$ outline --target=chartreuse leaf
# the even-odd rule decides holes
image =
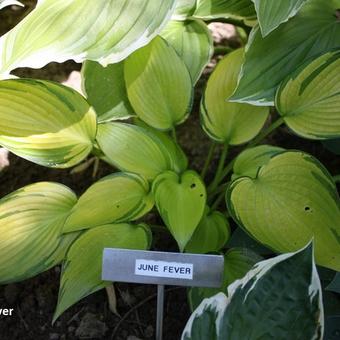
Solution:
[[[221,213],[217,211],[210,211],[208,206],[206,207],[204,215],[185,248],[185,251],[191,253],[197,253],[202,254],[212,252],[216,252],[220,251],[227,242],[230,236],[230,227],[227,218]]]
[[[269,114],[269,108],[256,107],[246,104],[233,103],[226,101],[233,93],[237,85],[237,81],[243,60],[244,50],[238,49],[228,55],[222,60],[218,64],[215,70],[209,79],[207,85],[201,105],[201,115],[203,130],[213,139],[221,143],[227,143],[232,145],[236,145],[244,143],[255,137],[259,132],[263,126]]]
[[[0,11],[3,8],[11,5],[24,6],[23,4],[18,1],[14,0],[0,0]]]
[[[247,176],[252,178],[256,178],[257,173],[260,167],[268,163],[273,156],[281,152],[286,151],[282,148],[270,145],[261,145],[245,150],[238,155],[233,166],[233,171],[232,180],[236,180],[237,178]]]
[[[297,13],[306,2],[308,0],[252,0],[255,6],[260,27],[263,37],[267,36],[271,32],[276,29],[279,25],[287,21],[291,18],[297,14]]]
[[[19,156],[38,164],[49,167],[64,168],[70,167],[80,162],[91,152],[96,133],[96,114],[80,94],[69,88],[53,82],[36,80],[17,79],[0,81],[0,144]]]
[[[151,195],[148,182],[138,175],[127,173],[116,173],[105,177],[90,187],[79,199],[77,203],[73,208],[63,228],[63,232],[67,232],[90,228],[108,223],[116,223],[132,221],[141,217],[151,210],[154,204],[152,195]]]
[[[81,0],[73,0],[63,1],[45,0],[40,2],[32,12],[13,29],[0,39],[0,73],[7,73],[18,67],[25,67],[40,68],[52,61],[61,62],[72,59],[80,63],[87,59],[100,62],[103,66],[121,61],[134,51],[145,45],[157,35],[170,18],[175,6],[175,0],[163,0],[157,1],[141,0],[137,1],[121,0],[96,0],[90,7],[88,2]]]
[[[197,0],[196,11],[195,9],[194,16],[196,17],[205,19],[209,19],[227,17],[233,17],[243,19],[243,18],[250,19],[255,18],[256,14],[254,6],[251,0]]]
[[[206,201],[206,191],[205,186],[200,177],[193,171],[187,171],[179,175],[173,172],[168,171],[159,175],[154,181],[152,187],[152,191],[154,195],[157,208],[163,220],[178,244],[182,252],[192,236],[200,221],[204,212]]]
[[[327,171],[315,158],[302,152],[287,151],[272,157],[270,161],[259,170],[256,178],[242,177],[233,182],[227,192],[227,202],[229,210],[236,221],[256,239],[265,245],[277,251],[282,252],[294,251],[314,238],[316,262],[325,267],[336,270],[340,270],[340,210],[339,199],[334,181]]]
[[[262,260],[262,258],[251,250],[244,248],[233,248],[226,253],[224,257],[224,265],[223,282],[221,288],[207,288],[193,287],[189,289],[188,295],[190,307],[193,312],[205,298],[209,298],[220,292],[227,293],[227,287],[232,283],[238,279],[242,278],[256,263]]]
[[[231,99],[238,102],[244,102],[253,103],[257,105],[272,105],[274,101],[275,92],[282,81],[294,71],[298,65],[305,62],[312,57],[336,47],[340,47],[340,22],[336,15],[336,11],[340,6],[340,0],[309,0],[302,8],[297,15],[264,38],[262,36],[259,28],[254,29],[249,38],[248,46],[246,48],[245,62],[242,68],[238,87]]]
[[[187,117],[190,112],[191,108],[193,93],[192,81],[188,69],[173,47],[168,44],[163,38],[157,37],[151,43],[135,52],[124,62],[124,72],[127,89],[128,97],[132,106],[138,117],[151,126],[161,130],[168,130],[183,122]]]
[[[322,301],[322,292],[320,282],[312,255],[312,247],[310,246],[300,252],[281,255],[274,258],[260,262],[240,280],[236,281],[228,287],[228,298],[225,294],[220,293],[209,299],[205,299],[191,316],[182,335],[182,340],[214,339],[219,340],[250,339],[299,339],[306,340],[323,338],[324,320]]]
[[[297,71],[290,75],[280,87],[277,93],[276,100],[276,107],[286,123],[294,132],[303,137],[313,139],[323,139],[340,137],[340,50],[327,53],[297,69]]]
[[[103,248],[113,248],[136,249],[144,250],[148,248],[150,244],[150,234],[148,228],[143,225],[119,224],[109,224],[94,228],[83,233],[72,245],[69,250],[65,261],[63,265],[59,292],[58,303],[53,320],[54,321],[67,309],[80,300],[89,295],[111,284],[101,279]]]
[[[170,21],[163,31],[161,32],[161,36],[172,46],[183,60],[189,70],[193,83],[196,84],[207,64],[208,64],[213,53],[213,42],[210,31],[205,23],[200,20],[188,20],[186,21]]]
[[[152,132],[151,129],[147,129],[137,126],[121,123],[108,123],[106,124],[99,124],[98,129],[97,140],[100,147],[110,162],[116,166],[121,170],[139,174],[150,180],[154,179],[156,176],[166,170],[172,170],[177,172],[181,172],[185,170],[187,166],[187,160],[182,150],[168,137],[163,134],[162,138],[157,134]]]
[[[124,63],[122,62],[108,65],[106,68],[97,62],[93,61],[87,61],[83,64],[82,71],[82,85],[83,91],[86,95],[88,101],[94,108],[97,114],[99,122],[129,118],[135,114],[129,102],[126,90],[124,75]]]
[[[173,19],[178,20],[184,20],[192,15],[195,9],[196,5],[196,0],[177,0],[176,5],[175,11],[173,15]]]
[[[63,225],[68,214],[77,200],[75,194],[65,186],[59,184],[46,182],[40,182],[22,188],[6,196],[0,200],[0,284],[18,281],[32,277],[39,273],[49,269],[62,261],[70,244],[78,234],[61,235]]]

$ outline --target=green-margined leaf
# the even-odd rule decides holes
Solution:
[[[187,171],[179,175],[173,172],[168,171],[159,175],[153,182],[152,191],[154,195],[157,208],[163,220],[178,244],[181,251],[183,251],[198,225],[203,215],[206,202],[206,188],[200,177],[193,171]]]
[[[274,101],[275,92],[282,81],[294,71],[298,65],[303,63],[312,57],[336,47],[340,47],[340,22],[336,16],[336,11],[340,6],[340,0],[309,0],[302,8],[297,15],[264,38],[262,36],[259,28],[254,29],[249,38],[244,65],[243,65],[238,87],[231,99],[238,102],[244,102],[253,103],[257,105],[272,105]]]
[[[187,166],[187,160],[182,150],[168,137],[164,135],[161,139],[158,134],[154,133],[149,129],[122,123],[109,123],[105,124],[99,124],[98,129],[97,140],[101,149],[111,163],[121,170],[139,174],[150,180],[154,179],[157,175],[166,170],[172,170],[177,172],[181,172],[185,170]]]
[[[23,4],[18,1],[14,0],[0,0],[0,11],[3,7],[4,8],[8,6],[15,5],[20,6],[24,6]]]
[[[0,200],[0,284],[18,281],[32,277],[39,273],[49,269],[62,261],[70,244],[78,234],[61,235],[63,225],[67,216],[77,200],[75,194],[65,186],[59,184],[46,182],[40,182],[22,188],[6,196]]]
[[[134,113],[128,99],[124,77],[124,63],[122,62],[108,65],[106,68],[97,62],[93,61],[87,61],[83,64],[82,71],[82,87],[88,101],[94,108],[98,117],[98,122],[130,118]]]
[[[253,4],[251,0],[197,0],[196,9],[194,13],[194,16],[199,18],[208,19],[228,17],[232,17],[242,19],[253,19],[256,15],[255,9]]]
[[[326,289],[330,291],[332,291],[340,294],[340,272],[337,272],[334,278],[330,284],[328,285]]]
[[[154,202],[150,191],[148,182],[138,175],[127,173],[116,173],[105,177],[91,186],[79,199],[77,203],[73,208],[63,228],[63,232],[67,232],[95,227],[96,226],[111,223],[129,222],[138,219],[152,209]]]
[[[188,294],[189,302],[191,310],[194,311],[205,298],[209,298],[220,292],[226,293],[229,285],[238,279],[242,278],[256,263],[262,260],[262,258],[251,250],[244,248],[235,248],[229,250],[224,256],[224,267],[223,282],[221,288],[207,288],[193,287],[189,289]]]
[[[233,182],[227,192],[227,202],[229,210],[235,220],[256,239],[268,247],[280,252],[295,251],[314,238],[316,262],[325,267],[336,270],[340,270],[340,207],[338,194],[333,180],[327,171],[315,158],[302,152],[287,151],[272,157],[270,161],[259,170],[256,178],[242,177]]]
[[[49,167],[66,168],[75,165],[81,161],[91,152],[96,133],[96,115],[85,99],[78,92],[54,82],[26,79],[0,81],[0,144],[19,156],[38,164]]]
[[[228,55],[222,60],[218,64],[215,70],[209,79],[207,85],[201,105],[201,118],[203,128],[210,137],[218,142],[236,145],[244,143],[255,137],[259,132],[263,126],[269,114],[269,108],[258,107],[246,104],[232,103],[227,101],[234,91],[237,85],[237,81],[243,60],[244,50],[238,49]]]
[[[247,176],[253,178],[255,178],[260,167],[268,163],[273,156],[281,152],[285,151],[284,149],[279,147],[268,145],[261,145],[245,150],[238,155],[235,162],[233,166],[233,171],[232,180],[236,180],[237,178]]]
[[[131,104],[138,117],[154,128],[162,130],[168,130],[181,123],[186,119],[191,109],[193,94],[193,90],[192,81],[188,69],[173,47],[166,42],[163,38],[157,37],[151,43],[135,52],[124,62],[124,72],[128,95]]]
[[[185,251],[191,253],[198,253],[202,254],[212,252],[217,252],[221,250],[228,240],[230,236],[230,227],[227,219],[223,213],[216,211],[209,211],[209,207],[206,207],[206,210],[200,222],[188,243],[185,248]]]
[[[192,16],[196,6],[196,0],[177,0],[176,5],[176,7],[172,18],[176,20],[184,20],[188,17]]]
[[[140,0],[133,1],[125,0],[97,0],[89,5],[88,1],[78,0],[57,1],[51,0],[45,0],[39,2],[36,8],[13,29],[0,39],[0,74],[7,73],[18,67],[25,67],[40,68],[52,61],[61,62],[72,59],[79,63],[87,59],[100,62],[103,66],[121,61],[134,51],[145,45],[157,35],[170,18],[175,6],[175,0],[162,0],[158,1]]]
[[[340,50],[327,53],[306,64],[299,68],[282,83],[276,95],[276,107],[286,123],[294,132],[303,137],[313,139],[323,139],[340,137]]]
[[[296,15],[301,8],[306,2],[308,0],[252,0],[255,6],[260,27],[263,37],[267,36],[271,32],[276,29],[279,25],[287,21],[291,18]]]
[[[64,311],[83,298],[103,288],[112,283],[101,280],[103,248],[118,248],[147,250],[150,245],[150,236],[151,234],[145,225],[115,224],[110,224],[94,228],[85,232],[73,243],[68,252],[62,270],[58,301],[58,303],[53,320],[55,321]]]
[[[196,84],[207,64],[208,64],[213,53],[213,42],[210,31],[205,23],[200,20],[188,20],[186,21],[170,21],[163,31],[161,32],[161,36],[172,46],[183,60],[189,70],[193,83]]]
[[[284,254],[274,258],[260,262],[240,280],[236,281],[228,287],[228,298],[225,294],[220,293],[209,299],[205,299],[191,316],[182,335],[182,340],[193,340],[214,339],[219,340],[252,339],[284,339],[319,340],[323,339],[324,319],[322,300],[322,292],[320,282],[312,255],[312,246],[297,253]]]

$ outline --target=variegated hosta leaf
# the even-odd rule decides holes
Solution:
[[[188,295],[190,307],[193,312],[205,298],[209,298],[220,292],[226,293],[229,285],[238,279],[242,278],[256,263],[262,260],[262,258],[251,250],[244,248],[233,248],[228,251],[224,256],[224,267],[223,282],[221,288],[207,288],[193,287],[189,289]]]
[[[98,122],[103,122],[112,120],[125,119],[129,118],[135,114],[129,102],[126,90],[124,75],[124,62],[109,65],[105,67],[94,61],[87,61],[83,64],[82,71],[82,87],[88,101],[94,108],[98,117]]]
[[[36,8],[13,29],[0,39],[0,74],[7,73],[18,67],[25,67],[40,68],[52,61],[61,62],[72,59],[79,63],[87,59],[100,62],[103,66],[123,60],[132,52],[145,45],[157,35],[170,18],[175,6],[175,0],[161,0],[157,1],[141,0],[97,0],[90,3],[82,0],[67,0],[63,1],[45,0],[39,2]]]
[[[187,166],[187,160],[183,151],[168,137],[162,134],[162,138],[156,133],[154,133],[149,129],[122,123],[109,123],[105,124],[99,124],[98,129],[97,140],[100,147],[109,161],[111,163],[121,170],[139,174],[150,180],[154,179],[157,175],[166,170],[172,170],[179,173],[185,170]]]
[[[176,5],[176,7],[172,18],[175,20],[184,20],[188,17],[192,16],[196,6],[196,0],[177,0]]]
[[[281,82],[295,70],[298,65],[304,63],[312,57],[329,50],[340,46],[340,22],[336,14],[337,9],[340,8],[340,0],[309,0],[302,8],[296,16],[281,26],[264,38],[262,36],[259,28],[254,29],[249,38],[248,46],[246,48],[245,62],[243,66],[237,89],[231,98],[234,101],[252,103],[256,105],[273,105],[275,93]]]
[[[233,182],[227,192],[227,202],[229,210],[236,221],[256,239],[265,245],[279,252],[295,251],[314,237],[316,262],[325,267],[336,270],[340,270],[340,207],[338,194],[333,180],[327,171],[315,158],[302,152],[287,151],[272,157],[268,163],[260,168],[256,178],[242,177]]]
[[[183,122],[188,116],[191,109],[193,94],[193,90],[192,81],[188,69],[173,47],[168,44],[163,38],[157,37],[151,43],[135,52],[124,62],[124,72],[128,95],[131,104],[138,117],[152,127],[162,130],[168,130]]]
[[[220,251],[227,242],[230,236],[230,227],[227,218],[221,213],[217,211],[210,211],[209,207],[206,207],[204,215],[188,243],[185,248],[185,251],[191,253],[198,253],[202,254],[212,252],[216,252]]]
[[[208,19],[228,17],[232,17],[242,19],[252,19],[256,17],[256,14],[254,6],[251,0],[197,0],[196,9],[194,13],[194,16],[199,18]]]
[[[327,53],[321,56],[301,67],[287,78],[285,82],[280,87],[277,93],[276,100],[276,107],[286,123],[294,132],[303,137],[313,139],[319,139],[336,138],[340,137],[340,50]]]
[[[190,73],[193,83],[196,84],[207,64],[208,64],[213,53],[213,42],[210,31],[205,23],[200,20],[188,20],[186,21],[170,21],[163,31],[161,32],[161,36],[172,46],[184,61]]]
[[[260,262],[240,280],[236,281],[228,287],[228,298],[225,294],[220,293],[209,299],[205,299],[191,316],[182,335],[182,340],[198,340],[209,339],[224,340],[247,339],[274,339],[283,340],[287,339],[318,340],[323,339],[324,321],[321,285],[313,259],[312,247],[310,246],[300,252],[281,255],[271,259]]]
[[[256,136],[262,128],[269,114],[269,108],[256,107],[248,104],[232,103],[227,101],[234,91],[237,85],[237,81],[243,60],[244,50],[238,49],[228,55],[222,60],[218,64],[212,75],[209,78],[201,105],[201,110],[202,126],[206,133],[213,139],[221,143],[227,143],[233,145],[243,144]]]
[[[261,145],[242,151],[237,157],[233,167],[233,171],[232,180],[235,180],[240,177],[246,177],[256,178],[259,168],[264,165],[268,163],[273,156],[281,152],[285,151],[285,149],[278,147],[270,145]]]
[[[308,0],[252,0],[255,6],[260,27],[263,37],[267,36],[271,32],[274,30],[281,24],[288,21],[291,18],[296,15],[301,8],[306,2]]]
[[[18,281],[32,277],[39,273],[49,269],[62,261],[70,244],[78,234],[61,235],[62,228],[67,216],[77,200],[75,194],[65,186],[59,184],[46,182],[40,182],[22,188],[6,196],[0,200],[0,284]]]
[[[193,171],[187,171],[179,175],[173,172],[168,171],[159,175],[154,181],[152,187],[152,191],[154,195],[157,208],[164,222],[177,242],[181,251],[183,251],[198,225],[203,215],[206,202],[206,188],[200,177]]]
[[[101,277],[102,267],[102,257],[104,248],[118,248],[147,250],[150,245],[150,233],[148,227],[144,225],[118,224],[109,224],[94,228],[83,233],[72,245],[69,250],[65,261],[63,265],[59,292],[58,303],[53,320],[54,321],[67,309],[80,300],[89,295],[111,284],[110,282],[102,281]]]
[[[78,92],[54,82],[28,79],[0,80],[0,144],[19,156],[38,164],[49,167],[64,168],[70,167],[80,162],[91,152],[96,133],[96,114],[83,97]]]
[[[8,6],[15,5],[20,6],[24,6],[23,4],[18,1],[14,0],[0,0],[0,11],[3,7],[4,8]]]
[[[63,232],[67,232],[90,228],[108,223],[116,223],[132,221],[141,217],[152,209],[154,202],[150,190],[148,182],[138,175],[127,173],[116,173],[105,177],[90,187],[79,199],[77,203],[73,208],[63,228]]]

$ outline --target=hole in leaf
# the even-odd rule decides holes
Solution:
[[[203,197],[205,195],[201,194],[200,193],[200,197]]]
[[[194,182],[193,184],[191,184],[190,188],[193,189],[197,186],[196,185]]]
[[[311,210],[312,209],[308,206],[307,205],[304,209],[306,212],[310,212]]]

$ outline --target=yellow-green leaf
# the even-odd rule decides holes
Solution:
[[[207,85],[201,105],[201,116],[203,128],[211,138],[221,143],[227,143],[232,145],[236,145],[244,143],[255,137],[259,132],[263,126],[269,114],[269,108],[258,107],[247,104],[243,104],[228,102],[229,97],[232,95],[236,87],[244,56],[244,49],[238,49],[228,55],[220,61],[208,81]]]
[[[63,228],[63,232],[67,232],[90,228],[109,223],[116,223],[132,221],[141,217],[152,209],[154,202],[150,190],[148,182],[138,175],[127,173],[116,173],[105,177],[90,187],[79,199],[77,203],[73,208]]]
[[[32,277],[39,273],[49,269],[62,261],[70,244],[78,234],[75,233],[66,236],[61,234],[62,228],[67,216],[77,200],[75,194],[65,186],[59,184],[46,182],[40,182],[22,188],[6,196],[0,200],[0,284],[18,281]]]
[[[54,82],[28,79],[0,80],[0,144],[19,156],[38,164],[49,167],[64,168],[70,167],[80,162],[91,152],[96,133],[96,115],[85,99],[78,92]]]
[[[177,0],[176,5],[175,11],[173,15],[173,19],[178,20],[184,20],[192,15],[195,9],[196,5],[196,0]]]

